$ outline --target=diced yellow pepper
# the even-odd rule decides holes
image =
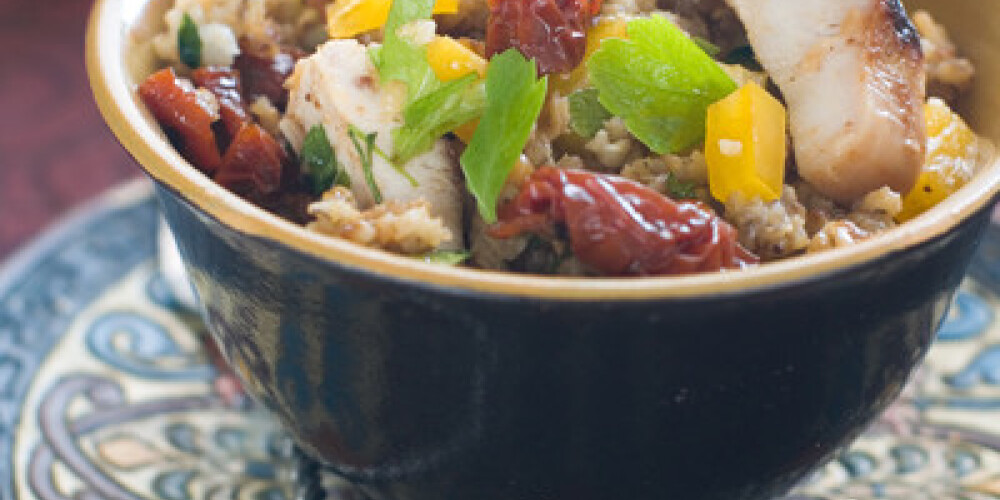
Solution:
[[[966,184],[974,173],[979,152],[978,137],[957,114],[952,111],[945,102],[937,98],[930,98],[924,108],[928,139],[925,164],[914,188],[903,199],[902,211],[896,216],[897,222],[904,222],[913,218],[934,206]]]
[[[616,17],[612,18],[603,18],[587,31],[587,37],[584,61],[571,72],[554,76],[555,89],[566,95],[580,89],[586,81],[588,77],[586,61],[600,46],[603,41],[610,38],[628,38],[627,26],[630,19],[625,17]]]
[[[387,21],[392,0],[337,0],[327,7],[327,25],[329,36],[333,38],[351,38],[363,33],[383,27]],[[458,0],[437,0],[434,5],[433,14],[443,14],[456,13],[458,9]]]
[[[756,197],[764,201],[773,201],[781,196],[784,179],[786,153],[786,112],[784,106],[760,86],[754,83],[748,83],[729,96],[708,108],[705,152],[708,169],[710,190],[714,198],[726,204],[734,194],[751,199]]]
[[[479,125],[479,119],[477,118],[462,125],[452,131],[462,142],[468,144]]]
[[[474,72],[481,77],[485,77],[487,62],[484,58],[460,42],[450,37],[444,36],[436,36],[427,46],[427,58],[432,69],[440,80],[445,82],[453,80]]]
[[[457,79],[473,72],[477,73],[480,78],[485,77],[488,62],[472,49],[458,40],[445,36],[436,36],[427,46],[428,61],[437,78],[445,82]],[[464,142],[468,144],[480,121],[476,119],[464,124],[452,131]]]

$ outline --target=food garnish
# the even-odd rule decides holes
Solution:
[[[671,198],[677,200],[689,200],[698,198],[697,187],[694,182],[681,180],[677,175],[671,173],[667,175],[666,184],[667,195]]]
[[[375,132],[366,134],[353,125],[348,128],[348,134],[357,152],[364,176],[373,198],[377,205],[383,202],[382,194],[374,178],[374,175],[372,170],[374,153],[377,148],[375,144],[377,135]]]
[[[591,83],[599,90],[599,102],[613,114],[623,119],[631,133],[654,152],[662,154],[679,152],[694,146],[704,138],[707,107],[736,90],[736,85],[717,63],[683,32],[667,19],[657,15],[647,18],[637,19],[628,23],[628,39],[611,38],[604,41],[587,62]]]
[[[350,186],[350,180],[345,170],[338,164],[335,151],[330,144],[324,126],[319,124],[312,127],[305,136],[300,153],[300,158],[304,173],[308,179],[308,183],[314,195],[319,196],[336,185]]]
[[[436,90],[407,106],[404,112],[404,125],[393,131],[393,148],[392,161],[396,164],[402,164],[417,155],[431,148],[435,140],[452,130],[480,116],[485,108],[485,87],[474,72],[463,77],[446,83]]]
[[[486,83],[486,107],[475,133],[461,157],[460,162],[466,177],[467,187],[476,200],[480,214],[488,222],[496,221],[496,202],[509,174],[525,145],[543,104],[547,88],[547,77],[538,78],[535,65],[515,49],[509,49],[503,53],[493,57],[487,70]]]
[[[184,14],[181,25],[178,30],[177,41],[178,54],[181,61],[190,68],[197,68],[201,66],[202,52],[202,41],[198,29],[198,27],[189,14]]]
[[[570,72],[552,75],[552,86],[564,94],[569,94],[582,88],[588,81],[588,71],[585,63],[594,52],[600,47],[604,40],[612,38],[619,38],[624,39],[628,37],[628,24],[629,18],[619,16],[615,17],[602,17],[592,26],[587,30],[584,63],[580,64]]]
[[[721,54],[721,48],[704,38],[695,35],[692,39],[703,51],[711,57],[715,58]]]
[[[461,264],[469,259],[471,255],[468,251],[440,250],[435,250],[420,257],[426,262],[436,264],[451,266],[456,266]]]
[[[600,102],[598,98],[598,91],[592,87],[574,92],[568,96],[570,113],[569,128],[583,138],[591,138],[603,127],[605,122],[613,116]]]
[[[391,6],[385,28],[384,41],[382,47],[371,52],[382,82],[398,81],[406,85],[407,90],[405,104],[408,105],[437,89],[441,85],[428,61],[426,45],[415,44],[400,35],[400,30],[407,24],[430,19],[433,9],[433,0],[394,0]]]

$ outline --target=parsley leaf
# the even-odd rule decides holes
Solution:
[[[435,140],[459,126],[481,115],[485,106],[485,88],[473,72],[463,77],[446,83],[440,88],[419,99],[406,108],[404,112],[404,125],[393,131],[393,162],[404,163],[419,154],[431,148]]]
[[[422,258],[425,262],[444,265],[453,266],[459,265],[469,259],[472,255],[467,251],[436,250],[423,255]]]
[[[302,165],[312,191],[317,196],[325,192],[335,185],[350,186],[350,180],[345,170],[338,164],[335,152],[330,144],[323,125],[317,124],[309,130],[303,142],[300,155]]]
[[[178,31],[177,38],[178,51],[180,60],[186,65],[191,68],[197,68],[201,65],[202,53],[202,42],[197,26],[189,14],[185,13]]]
[[[622,118],[633,135],[655,152],[661,154],[678,152],[693,146],[703,139],[708,106],[736,90],[736,85],[710,56],[706,53],[682,31],[665,18],[655,15],[651,17],[633,20],[628,25],[629,39],[606,39],[587,62],[590,79],[599,92],[599,100],[611,113]]]
[[[704,38],[695,36],[692,39],[704,52],[713,58],[719,56],[721,52],[721,48]]]
[[[667,175],[666,184],[666,188],[668,196],[676,200],[695,199],[697,198],[697,185],[693,182],[680,180],[678,177],[671,173]]]
[[[514,48],[492,57],[487,70],[486,81],[486,107],[476,131],[460,159],[469,191],[476,197],[480,214],[489,223],[496,222],[496,202],[510,172],[524,147],[541,110],[547,91],[547,78],[538,79],[535,63],[527,59]]]
[[[399,30],[408,23],[431,18],[434,0],[393,0],[384,30],[384,39],[381,48],[372,55],[383,82],[395,80],[404,83],[407,87],[407,105],[436,90],[441,85],[427,59],[425,46],[414,45],[400,35]]]
[[[597,89],[587,88],[572,93],[568,98],[570,113],[569,127],[578,135],[585,138],[592,138],[604,125],[606,121],[612,117],[611,113],[599,102]]]
[[[358,154],[366,182],[376,204],[380,204],[383,200],[381,192],[374,178],[373,169],[373,160],[374,152],[378,149],[375,143],[377,135],[375,132],[366,134],[351,124],[348,129],[348,134]]]

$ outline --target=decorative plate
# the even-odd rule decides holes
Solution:
[[[326,496],[330,500],[356,498],[340,482],[296,457],[285,433],[243,395],[236,380],[217,364],[217,355],[204,343],[205,332],[197,316],[187,311],[171,293],[157,267],[157,209],[147,183],[134,183],[117,190],[74,215],[0,269],[0,456],[12,457],[0,463],[0,499],[37,500],[285,500]],[[997,318],[1000,297],[1000,227],[991,229],[929,357],[912,379],[900,400],[851,447],[800,485],[786,500],[861,500],[871,499],[1000,500],[1000,322]]]

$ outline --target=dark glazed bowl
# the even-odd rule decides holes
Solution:
[[[926,350],[988,222],[1000,184],[1000,164],[992,161],[958,194],[926,214],[893,231],[853,247],[764,266],[740,273],[635,280],[555,279],[434,266],[314,235],[245,203],[199,174],[173,150],[135,97],[135,81],[149,70],[148,40],[164,1],[98,0],[90,22],[87,59],[95,97],[112,129],[151,177],[202,301],[206,322],[253,395],[277,414],[306,450],[380,500],[536,500],[763,499],[782,492],[856,434],[894,398]],[[975,128],[995,141],[1000,138],[1000,96],[987,91],[1000,85],[1000,9],[983,9],[980,0],[920,1],[943,19],[981,70],[977,88],[964,107]]]

